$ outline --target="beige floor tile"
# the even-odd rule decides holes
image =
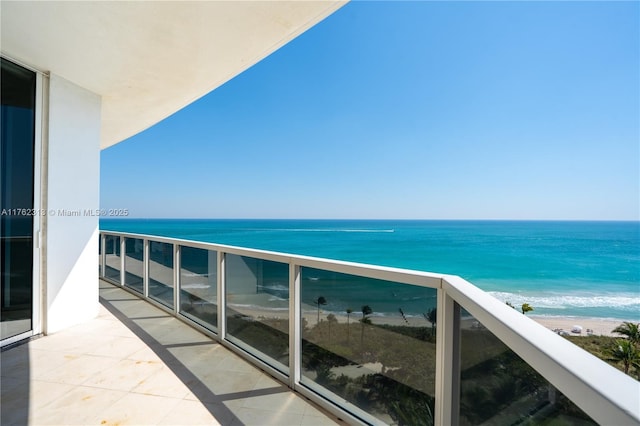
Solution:
[[[280,387],[285,385],[265,373],[262,373],[256,384],[253,389],[255,390]]]
[[[108,410],[103,410],[94,412],[94,416],[89,419],[88,424],[95,424],[107,426],[112,425],[124,426],[125,425],[156,425],[171,412],[172,412],[181,400],[177,399],[157,396],[129,393],[108,407]]]
[[[2,404],[0,406],[0,424],[4,426],[9,425],[13,425],[26,424],[28,420],[29,410],[29,397],[30,383],[28,380],[10,377],[1,377],[0,384],[1,391],[0,396]]]
[[[223,371],[215,370],[197,378],[202,382],[202,385],[215,395],[220,396],[231,393],[248,392],[252,390],[260,378],[260,374],[257,370],[253,372],[243,373],[237,372],[233,374]],[[194,394],[198,396],[198,393],[193,389],[191,389]],[[208,400],[204,402],[217,402],[217,400],[211,401]]]
[[[134,319],[133,322],[144,331],[146,335],[156,341],[160,344],[164,344],[162,340],[164,337],[174,331],[174,325],[177,320],[170,317],[149,317],[151,318]]]
[[[30,357],[29,348],[27,344],[26,344],[0,352],[0,377],[29,377]]]
[[[213,404],[203,404],[199,401],[181,400],[165,418],[160,421],[159,425],[172,426],[183,425],[181,426],[202,425],[229,425],[234,417],[229,415],[226,409],[221,409],[219,405]]]
[[[174,320],[171,325],[173,329],[168,333],[160,337],[159,342],[164,345],[177,345],[182,344],[203,343],[210,342],[211,339],[198,331],[184,324],[178,320]]]
[[[111,367],[119,361],[114,358],[103,357],[88,355],[81,355],[46,374],[42,376],[41,380],[52,382],[72,384],[80,385],[86,381],[95,374]]]
[[[303,415],[283,412],[261,410],[245,408],[242,408],[234,412],[238,419],[233,425],[240,424],[248,426],[265,426],[269,425],[280,426],[298,426],[302,424]]]
[[[160,362],[148,361],[138,361],[123,359],[108,367],[97,372],[83,382],[83,385],[116,390],[129,391],[140,384],[159,371],[166,367]]]
[[[98,317],[92,321],[75,326],[65,331],[66,333],[79,334],[84,334],[88,333],[93,334],[98,334],[101,336],[112,336],[131,337],[135,337],[135,334],[123,324],[117,320]]]
[[[87,352],[89,355],[93,355],[117,358],[121,359],[126,358],[130,355],[147,346],[136,337],[110,336],[93,349]]]
[[[193,374],[197,376],[205,375],[213,371],[220,369],[219,365],[228,355],[228,350],[217,345],[197,346],[186,346],[169,348],[168,351],[173,357],[169,364],[186,368]]]
[[[69,333],[61,331],[42,338],[37,339],[30,342],[28,344],[30,348],[35,349],[51,351],[59,351],[69,353],[81,354],[86,352],[99,345],[105,338],[104,336],[96,335],[87,333],[83,334],[83,338],[79,339],[77,334]]]
[[[127,396],[126,392],[94,388],[89,387],[77,386],[61,397],[56,399],[47,405],[35,411],[34,414],[30,419],[30,423],[36,425],[76,425],[95,424],[96,413],[100,413],[112,406],[119,400]]]
[[[32,349],[30,352],[30,378],[36,380],[40,380],[47,376],[52,371],[65,365],[75,359],[82,356],[82,354],[63,352]]]
[[[228,351],[227,356],[220,363],[217,368],[223,371],[244,372],[252,372],[256,370],[256,368],[247,362],[236,355]]]
[[[104,334],[104,330],[115,325],[114,321],[107,320],[97,317],[92,320],[84,323],[75,325],[64,330],[64,334],[73,334],[77,335],[99,333]]]
[[[3,378],[2,383],[3,393],[1,397],[0,416],[0,423],[4,426],[12,424],[21,425],[27,424],[37,411],[48,404],[73,390],[74,386],[70,385],[37,381],[28,381],[12,382],[13,378]]]
[[[131,354],[125,358],[137,361],[150,361],[161,362],[161,359],[153,349],[145,345],[145,346]]]
[[[131,392],[152,395],[169,397],[183,399],[189,392],[187,385],[174,374],[169,367],[163,366],[161,369],[142,381],[131,389]]]
[[[184,397],[188,400],[199,400],[206,403],[229,402],[229,393],[233,396],[241,392],[249,392],[257,380],[252,375],[244,373],[239,373],[232,375],[225,374],[222,372],[214,372],[209,375],[198,377],[196,382],[187,383],[190,393]],[[243,403],[238,403],[237,406],[241,407]]]
[[[123,314],[136,321],[146,318],[151,319],[158,317],[155,319],[171,318],[171,315],[152,305],[142,300],[134,301],[125,300],[127,301],[119,301],[109,302],[114,307]]]
[[[30,382],[30,386],[29,399],[31,408],[36,410],[45,406],[56,399],[68,393],[74,389],[74,385],[47,382],[36,380]]]

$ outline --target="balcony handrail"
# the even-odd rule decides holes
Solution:
[[[524,315],[458,276],[321,258],[175,238],[106,230],[100,230],[101,236],[108,235],[167,243],[181,246],[197,248],[279,262],[295,267],[308,267],[413,285],[438,289],[470,313],[492,333],[573,402],[600,424],[632,425],[640,423],[640,384],[635,380]],[[438,323],[438,328],[445,327]]]
[[[254,257],[260,259],[301,266],[327,270],[335,272],[357,275],[369,278],[401,282],[408,284],[433,288],[441,288],[441,282],[444,274],[361,263],[279,252],[206,242],[167,237],[107,230],[100,230],[101,234],[148,240],[223,252],[236,255]]]
[[[448,275],[443,277],[443,289],[497,337],[557,388],[601,424],[622,425],[637,424],[640,420],[640,383],[566,339],[512,308],[458,276]]]

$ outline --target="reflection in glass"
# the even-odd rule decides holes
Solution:
[[[32,330],[33,302],[33,216],[23,212],[34,208],[35,100],[36,74],[2,58],[1,62],[0,131],[0,209],[3,213],[0,217],[0,268],[1,272],[0,319],[0,339],[8,338]]]
[[[208,250],[182,246],[180,250],[181,267],[180,272],[180,287],[181,291],[180,302],[180,313],[211,330],[215,330],[217,326],[217,252]]]
[[[125,241],[125,286],[126,286],[142,294],[144,291],[143,287],[144,265],[144,243],[142,239],[126,238]]]
[[[225,258],[227,305],[226,311],[227,331],[229,340],[252,352],[254,349],[272,359],[272,365],[284,372],[288,372],[289,358],[289,292],[288,288],[289,278],[289,268],[287,264],[228,254]]]
[[[556,425],[591,425],[596,424],[580,409],[561,393],[466,311],[461,310],[460,331],[461,336],[460,357],[461,380],[460,385],[460,425],[510,425],[514,424],[533,425],[543,424]]]
[[[121,267],[120,246],[120,236],[106,235],[105,240],[105,277],[119,284],[120,284],[120,271]]]
[[[149,244],[149,287],[148,291],[149,297],[173,309],[174,273],[173,244],[151,241]]]
[[[432,289],[309,268],[301,268],[302,334],[302,372],[301,383],[321,392],[329,391],[373,416],[389,424],[410,425],[432,425],[434,408],[436,348],[435,338],[436,290]]]

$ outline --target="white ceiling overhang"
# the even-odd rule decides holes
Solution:
[[[1,21],[0,45],[3,54],[41,71],[53,73],[102,96],[102,125],[101,148],[109,147],[151,126],[216,88],[267,56],[344,5],[344,1],[115,1],[89,2],[56,1],[2,1],[0,5]]]

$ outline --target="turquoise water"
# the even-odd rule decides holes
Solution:
[[[100,229],[173,237],[335,259],[459,275],[503,301],[509,301],[516,305],[526,302],[536,308],[533,314],[640,320],[640,222],[446,221],[338,220],[227,220],[101,219]]]

